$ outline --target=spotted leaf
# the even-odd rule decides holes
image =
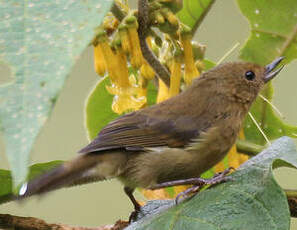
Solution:
[[[4,137],[6,148],[6,153],[11,167],[15,185],[19,184],[26,178],[30,152],[36,137],[51,111],[68,73],[78,57],[94,36],[94,30],[100,23],[104,15],[109,9],[112,4],[112,0],[94,0],[84,1],[64,0],[48,1],[0,0],[0,58],[11,70],[13,76],[10,82],[0,85],[0,122]]]

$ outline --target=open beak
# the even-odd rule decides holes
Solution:
[[[280,57],[276,59],[271,63],[267,65],[266,65],[265,69],[264,78],[264,82],[266,83],[272,79],[281,71],[284,66],[282,66],[279,68],[275,70],[274,70],[278,65],[284,58],[285,57]]]

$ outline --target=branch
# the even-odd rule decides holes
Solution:
[[[61,224],[49,224],[47,223],[43,220],[37,218],[31,217],[23,217],[15,216],[7,214],[0,214],[0,228],[9,229],[35,230],[121,230],[128,226],[128,222],[119,220],[113,225],[107,225],[99,227],[90,228],[86,227],[77,227]]]
[[[204,9],[202,15],[200,17],[195,23],[193,27],[191,33],[192,31],[192,35],[194,35],[196,31],[206,16],[215,2],[215,0],[211,0],[211,1],[207,7],[208,8]],[[199,1],[200,3],[201,5],[201,1]]]
[[[152,67],[156,74],[167,86],[169,89],[170,83],[170,74],[169,72],[164,65],[162,65],[158,59],[150,49],[146,42],[146,38],[149,28],[148,29],[149,21],[149,8],[147,0],[139,0],[138,3],[138,32],[140,43],[140,45],[143,56],[150,66]]]
[[[122,21],[126,15],[125,14],[121,9],[116,3],[117,2],[114,2],[111,8],[111,11],[116,18],[120,21]]]

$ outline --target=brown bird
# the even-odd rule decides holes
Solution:
[[[103,180],[116,177],[123,182],[125,191],[138,211],[140,207],[133,196],[133,192],[136,187],[149,188],[163,187],[169,185],[180,184],[171,181],[182,180],[182,182],[189,183],[188,179],[197,177],[223,159],[230,148],[235,142],[243,121],[251,105],[264,85],[280,72],[281,68],[274,70],[283,58],[279,57],[265,68],[256,64],[239,62],[222,64],[202,74],[200,78],[195,79],[192,85],[180,94],[159,104],[121,116],[107,125],[90,144],[80,150],[80,155],[76,158],[29,182],[21,191],[20,198],[36,194],[40,194],[67,185],[91,178],[97,180]]]

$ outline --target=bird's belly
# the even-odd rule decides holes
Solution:
[[[172,148],[165,148],[161,150],[157,149],[153,149],[149,152],[138,154],[134,157],[128,160],[126,169],[120,178],[123,182],[131,187],[149,187],[155,184],[170,181],[195,177],[199,177],[200,175],[222,159],[225,154],[220,152],[204,152],[206,153],[191,151],[186,151],[182,149]]]

